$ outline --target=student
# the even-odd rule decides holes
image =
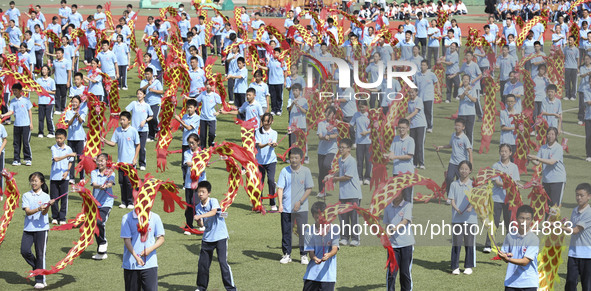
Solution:
[[[7,140],[7,132],[4,126],[5,125],[0,124],[0,137],[1,141],[0,146],[0,168],[3,169],[5,168],[5,148],[8,141]],[[3,185],[4,179],[2,175],[0,175],[0,176],[0,189],[4,189],[4,183]]]
[[[226,290],[236,290],[230,266],[228,265],[227,258],[228,238],[229,238],[224,217],[221,212],[221,208],[217,199],[210,196],[212,187],[209,181],[200,181],[197,187],[197,192],[200,202],[196,204],[194,219],[200,227],[205,226],[205,230],[203,234],[198,264],[197,285],[197,290],[202,291],[207,290],[209,279],[209,270],[213,256],[214,249],[216,250],[219,264],[222,274],[222,280]]]
[[[318,162],[319,172],[318,176],[319,190],[317,197],[322,198],[326,197],[324,179],[331,168],[333,160],[338,150],[337,143],[338,131],[336,127],[331,125],[335,122],[336,109],[332,106],[328,106],[325,111],[326,120],[320,121],[317,127],[317,134],[319,139],[317,151],[318,155]]]
[[[256,150],[257,148],[256,157],[262,177],[261,183],[264,184],[265,176],[267,176],[269,195],[275,195],[275,176],[277,161],[277,156],[274,149],[278,146],[277,141],[278,135],[276,131],[271,128],[273,121],[273,115],[267,112],[263,114],[261,121],[262,125],[255,131]],[[274,198],[270,198],[271,211],[278,211]]]
[[[417,89],[410,89],[409,93],[410,93],[408,104],[408,110],[407,114],[406,119],[410,120],[410,135],[415,142],[413,161],[415,168],[425,169],[424,162],[424,150],[425,136],[427,124],[426,119],[424,112],[424,107],[423,102],[418,96]]]
[[[248,87],[256,90],[256,96],[255,100],[260,104],[264,112],[269,112],[269,98],[270,94],[268,85],[263,81],[263,75],[261,70],[257,70],[254,74],[254,80]]]
[[[499,70],[500,90],[502,96],[503,94],[505,85],[508,81],[510,72],[514,70],[517,63],[517,59],[509,54],[509,45],[504,45],[501,50],[501,55],[497,56],[495,66],[495,68],[498,68]]]
[[[384,210],[383,223],[394,233],[389,237],[391,245],[394,250],[395,259],[399,268],[392,273],[388,267],[387,282],[387,291],[394,291],[397,273],[400,271],[400,282],[401,290],[412,290],[413,283],[411,273],[415,240],[413,231],[409,224],[413,221],[412,214],[413,203],[404,200],[402,195],[398,195]],[[392,259],[389,253],[388,260]]]
[[[78,158],[78,162],[80,162],[80,157],[83,155],[86,136],[83,126],[87,116],[87,113],[81,109],[81,97],[77,95],[72,97],[70,104],[71,104],[71,108],[65,113],[65,120],[68,125],[68,132],[67,137],[68,145],[73,151]],[[76,159],[73,159],[70,169],[70,184],[75,184],[75,167]],[[80,180],[84,180],[84,171],[80,171]]]
[[[206,79],[204,70],[199,67],[199,60],[197,56],[192,56],[189,61],[191,68],[189,71],[189,75],[191,80],[190,86],[189,97],[194,99],[201,93],[202,89],[205,85]]]
[[[271,104],[271,114],[277,115],[281,116],[282,112],[283,92],[283,86],[285,83],[285,76],[287,68],[284,63],[280,58],[281,52],[281,48],[274,48],[273,55],[268,55],[267,60],[268,58],[267,66],[265,67],[259,64],[259,68],[269,71],[269,77],[268,81],[270,94]]]
[[[140,83],[140,88],[146,92],[146,101],[150,106],[152,110],[154,118],[153,118],[148,122],[149,128],[148,138],[147,141],[150,142],[155,140],[156,135],[158,131],[158,115],[160,111],[161,100],[164,93],[163,87],[161,82],[154,77],[154,73],[153,68],[147,67],[144,72],[144,79]]]
[[[183,176],[184,182],[185,196],[185,200],[189,205],[185,210],[186,227],[190,229],[185,230],[184,233],[186,235],[190,235],[193,233],[190,230],[194,228],[193,219],[194,215],[195,207],[197,200],[195,196],[196,192],[192,185],[191,172],[190,170],[193,165],[193,157],[200,151],[199,146],[199,136],[195,133],[191,133],[187,138],[188,145],[188,149],[183,152],[183,168],[186,169]],[[204,170],[199,177],[198,183],[199,182],[206,180],[206,174]],[[202,231],[206,228],[203,227],[198,230]]]
[[[139,290],[158,290],[158,266],[156,250],[164,243],[164,237],[165,231],[160,216],[151,210],[149,217],[149,228],[144,242],[138,230],[138,217],[134,210],[122,216],[120,236],[123,240],[124,244],[123,262],[125,289],[126,291]]]
[[[442,64],[446,65],[446,75],[447,97],[444,103],[450,103],[452,96],[458,100],[458,89],[460,84],[459,71],[459,56],[457,52],[458,48],[458,44],[454,42],[450,46],[450,51],[444,58],[440,58],[438,62]]]
[[[542,163],[542,183],[545,190],[551,200],[547,202],[550,207],[556,205],[560,206],[562,201],[564,186],[567,177],[563,157],[563,148],[557,141],[558,129],[554,127],[549,127],[547,131],[546,140],[546,144],[540,147],[537,155],[530,154],[526,157],[536,166]]]
[[[14,152],[14,159],[12,165],[17,166],[21,165],[20,158],[21,144],[24,152],[24,161],[26,166],[32,166],[32,155],[30,145],[30,136],[33,129],[32,116],[31,108],[33,107],[29,99],[22,96],[22,92],[23,88],[21,83],[15,83],[12,87],[12,92],[16,98],[11,99],[9,103],[8,112],[0,115],[0,120],[8,116],[15,115],[15,120],[13,128],[13,134],[14,138],[13,142]]]
[[[465,53],[466,62],[462,64],[460,71],[462,74],[462,82],[463,80],[463,75],[469,75],[470,81],[469,85],[475,90],[475,94],[473,95],[476,99],[475,104],[475,112],[481,122],[482,116],[482,111],[479,100],[479,96],[481,91],[480,80],[483,76],[482,72],[478,64],[473,61],[474,57],[474,53],[470,50],[466,50]],[[460,91],[464,85],[463,83],[458,92],[458,95],[461,95]],[[461,96],[459,96],[461,101]]]
[[[104,137],[101,137],[101,141],[112,147],[118,146],[118,156],[117,163],[127,163],[135,166],[138,158],[140,147],[140,142],[139,135],[136,129],[131,126],[131,114],[127,111],[120,112],[120,126],[115,131],[110,141],[105,139]],[[118,171],[119,178],[119,182],[121,189],[121,203],[118,208],[124,208],[133,209],[134,206],[132,200],[132,189],[130,180],[120,168]]]
[[[551,84],[546,87],[546,93],[547,97],[542,102],[541,114],[547,122],[549,127],[554,127],[558,129],[560,134],[562,126],[562,108],[561,101],[556,98],[557,88],[555,84]]]
[[[226,56],[225,63],[225,67],[226,75],[230,76],[236,74],[240,73],[240,69],[237,62],[240,57],[243,57],[239,46],[233,46],[230,51]],[[234,104],[235,100],[234,101],[235,96],[234,91],[235,93],[235,78],[227,77],[228,81],[227,83],[229,104]],[[233,44],[236,39],[236,34],[232,33],[229,37],[233,39],[228,45]],[[239,107],[241,105],[235,104]],[[244,102],[244,100],[241,101]]]
[[[248,71],[245,65],[245,59],[242,57],[238,57],[236,62],[237,66],[237,70],[231,73],[226,77],[229,79],[234,79],[233,91],[234,93],[234,99],[237,107],[242,109],[242,105],[245,103],[245,96],[247,92],[247,83]],[[239,114],[239,118],[243,120],[249,120],[245,118],[243,114]]]
[[[139,138],[140,142],[139,161],[139,168],[142,172],[146,170],[146,151],[145,147],[148,135],[148,124],[153,118],[153,113],[150,105],[145,102],[145,91],[139,88],[136,92],[137,101],[133,101],[124,109],[132,114],[131,125],[134,128],[138,131]]]
[[[239,114],[239,117],[243,120],[249,120],[254,119],[255,123],[255,127],[261,126],[261,117],[264,113],[264,112],[260,104],[255,100],[256,92],[254,88],[248,88],[246,91],[246,97],[247,101],[240,106],[238,110],[234,110],[227,112],[222,109],[222,113],[227,114]]]
[[[389,148],[389,153],[383,155],[393,162],[393,175],[394,177],[399,175],[414,172],[413,160],[415,148],[415,140],[409,135],[410,121],[403,118],[398,121],[397,129],[399,134],[395,136]],[[409,202],[413,202],[413,187],[408,187],[401,191],[405,201]]]
[[[433,105],[435,93],[435,86],[438,81],[437,76],[433,72],[429,70],[429,65],[427,61],[421,61],[420,71],[414,76],[416,84],[418,88],[418,95],[419,99],[423,101],[423,109],[427,125],[426,133],[432,133],[433,129]]]
[[[306,114],[309,109],[307,99],[303,95],[302,84],[296,83],[292,85],[290,93],[294,94],[293,95],[293,99],[289,99],[288,102],[287,108],[289,112],[289,126],[294,127],[300,129],[305,133],[307,127]],[[290,146],[296,142],[296,135],[290,132],[289,136],[289,140]]]
[[[119,72],[118,68],[117,57],[114,52],[110,50],[110,44],[108,40],[103,40],[101,43],[101,51],[97,54],[96,58],[100,61],[100,67],[101,71],[108,75],[112,79],[119,80]]]
[[[562,229],[568,233],[572,234],[569,248],[568,257],[567,274],[565,290],[570,291],[576,291],[579,279],[580,278],[582,290],[588,290],[591,286],[591,274],[587,271],[591,266],[591,207],[588,205],[591,198],[591,185],[588,183],[582,183],[576,186],[575,198],[578,206],[573,209],[570,220],[570,224],[563,225]]]
[[[501,221],[501,214],[502,214],[504,225],[504,229],[508,231],[511,218],[511,214],[509,210],[509,205],[505,204],[506,191],[503,187],[503,182],[500,177],[492,179],[494,186],[493,190],[494,212],[494,217],[495,229],[498,227]],[[493,165],[492,168],[507,174],[511,179],[517,183],[520,181],[520,176],[518,167],[510,159],[513,154],[513,149],[510,145],[501,143],[499,150],[500,160]],[[485,253],[490,253],[492,250],[489,236],[487,236],[483,251]]]
[[[304,275],[304,283],[303,290],[306,291],[320,290],[335,291],[337,272],[337,265],[336,255],[339,249],[339,234],[330,231],[332,225],[321,223],[326,205],[324,202],[318,201],[312,205],[311,209],[312,215],[315,220],[314,227],[318,230],[322,229],[325,231],[313,231],[311,227],[304,234],[304,251],[307,251],[310,259],[313,263],[307,265],[306,271]]]
[[[546,99],[546,89],[550,82],[549,78],[546,75],[547,69],[546,65],[543,64],[538,67],[538,74],[535,76],[533,76],[535,96],[534,103],[534,108],[533,115],[534,121],[541,113],[542,102]],[[521,113],[521,106],[520,101],[516,106],[516,110],[519,105],[519,109],[517,113]]]
[[[186,103],[186,113],[182,117],[178,115],[174,117],[181,125],[183,127],[182,144],[182,152],[189,150],[188,137],[192,134],[199,134],[200,117],[196,113],[197,106],[197,102],[193,99],[188,99]],[[185,176],[187,169],[185,165],[184,155],[183,155],[181,164],[183,165],[183,178]]]
[[[87,76],[84,76],[84,80],[88,83],[88,92],[94,94],[97,98],[99,101],[104,101],[108,98],[106,98],[103,86],[103,80],[101,74],[100,76],[101,70],[98,68],[99,64],[99,60],[95,58],[91,62],[91,70],[89,70]]]
[[[357,168],[359,176],[359,181],[368,186],[370,183],[372,164],[370,154],[371,141],[370,136],[371,131],[370,126],[371,122],[369,118],[368,108],[368,104],[367,100],[358,100],[358,107],[359,111],[354,114],[349,124],[354,127],[356,148]],[[364,167],[365,169],[365,175],[364,172]]]
[[[464,274],[468,275],[472,274],[472,268],[476,267],[475,247],[475,235],[472,231],[472,225],[477,224],[477,216],[473,207],[470,203],[465,193],[472,188],[472,180],[468,177],[472,171],[472,164],[467,161],[463,161],[458,165],[459,171],[459,179],[451,183],[448,197],[451,201],[452,211],[452,229],[454,229],[452,236],[451,269],[453,275],[460,275],[459,263],[461,247],[464,244],[465,250]],[[461,231],[456,232],[457,229],[461,229]]]
[[[581,66],[579,73],[581,78],[579,85],[579,98],[584,101],[584,113],[585,135],[586,161],[591,163],[591,84],[590,80],[591,70],[591,56],[587,55],[589,56],[585,56],[585,65]]]
[[[98,233],[95,233],[95,237],[97,244],[97,253],[91,257],[96,260],[103,260],[107,258],[107,253],[108,243],[106,237],[106,230],[105,226],[111,210],[113,206],[114,199],[112,187],[115,183],[115,176],[113,170],[107,168],[107,163],[110,158],[108,154],[102,152],[96,159],[97,168],[91,172],[91,184],[93,191],[93,195],[100,204],[99,210],[100,220],[97,220]]]
[[[206,82],[206,91],[201,92],[199,96],[194,100],[202,105],[201,106],[199,129],[200,129],[200,147],[204,149],[209,146],[213,146],[216,135],[217,117],[219,113],[216,109],[217,104],[222,104],[220,95],[213,91],[213,82]]]
[[[117,41],[113,45],[113,53],[115,54],[116,58],[117,67],[119,75],[118,82],[119,80],[119,88],[123,90],[128,90],[127,83],[127,68],[130,62],[130,51],[129,46],[126,42],[125,44],[123,35],[119,34],[117,36]]]
[[[501,127],[500,144],[503,145],[504,144],[509,146],[512,153],[516,153],[516,141],[515,126],[513,122],[514,117],[512,117],[520,112],[515,111],[516,99],[513,94],[508,94],[505,99],[506,109],[500,112],[500,121]],[[510,160],[513,161],[513,156],[510,156]]]
[[[465,122],[462,118],[457,118],[454,123],[454,133],[452,133],[450,141],[448,145],[435,147],[436,151],[438,151],[443,148],[451,148],[452,150],[445,179],[446,187],[446,193],[449,193],[451,183],[455,179],[459,178],[459,171],[458,171],[460,162],[465,161],[470,161],[471,164],[473,160],[472,145],[470,141],[464,133]],[[451,203],[448,199],[448,204]]]
[[[50,96],[46,96],[39,94],[38,107],[38,120],[39,128],[38,137],[43,139],[44,133],[44,123],[48,124],[47,125],[48,133],[47,138],[54,138],[53,111],[53,107],[54,99],[56,88],[55,81],[49,77],[50,69],[48,65],[43,65],[41,72],[41,77],[37,78],[36,81],[39,85],[44,88],[49,95]]]
[[[55,110],[56,110],[55,114],[61,114],[61,112],[65,110],[67,87],[71,84],[72,68],[72,64],[70,59],[64,57],[64,48],[56,48],[56,59],[53,63],[55,75],[56,90],[55,101],[56,106]]]
[[[25,260],[34,270],[41,269],[45,269],[45,260],[46,246],[48,238],[49,225],[48,214],[49,209],[55,202],[55,200],[50,200],[50,196],[47,193],[48,191],[44,175],[39,172],[35,172],[29,175],[29,181],[31,190],[23,194],[21,207],[25,213],[24,227],[21,245],[21,254]],[[45,275],[35,276],[35,289],[42,289],[46,286]],[[30,251],[34,243],[35,247],[35,255]]]
[[[76,153],[74,153],[70,147],[65,144],[67,133],[65,129],[58,129],[55,136],[56,144],[51,147],[52,159],[50,182],[50,198],[55,199],[63,194],[68,193],[68,188],[69,176]],[[66,224],[66,220],[68,204],[68,194],[66,196],[60,199],[60,205],[58,206],[57,204],[52,206],[52,224]]]
[[[505,262],[508,263],[504,284],[506,290],[537,290],[539,285],[538,266],[539,239],[531,229],[534,211],[529,205],[522,205],[517,211],[515,224],[517,229],[516,233],[508,233],[500,250],[497,255]]]
[[[591,55],[589,53],[583,57],[583,63],[579,69],[579,73],[580,81],[578,88],[579,101],[578,124],[582,126],[584,120],[588,119],[585,115],[587,107],[587,102],[591,96],[590,76],[591,74]]]
[[[565,100],[575,100],[576,82],[577,70],[580,57],[579,50],[576,46],[575,37],[576,36],[572,35],[568,37],[568,46],[564,47],[563,51],[565,56],[564,62],[565,72],[565,78],[564,76],[565,84]]]
[[[458,118],[462,118],[465,122],[465,133],[469,140],[472,145],[473,143],[473,134],[476,112],[475,106],[478,100],[478,95],[476,87],[472,86],[471,77],[465,73],[462,77],[462,85],[458,92],[458,97],[460,98],[458,114]]]
[[[277,188],[278,210],[281,214],[282,249],[283,256],[279,263],[286,264],[292,261],[291,257],[292,245],[292,236],[294,223],[297,223],[297,233],[298,233],[301,264],[306,265],[309,263],[309,259],[304,249],[304,243],[303,226],[307,224],[308,220],[308,199],[313,187],[313,179],[309,168],[302,165],[302,161],[304,153],[300,148],[294,147],[289,152],[289,159],[290,165],[281,170],[277,183]]]
[[[87,88],[83,83],[84,75],[80,72],[78,72],[74,74],[74,83],[69,89],[69,97],[77,96],[81,96]]]

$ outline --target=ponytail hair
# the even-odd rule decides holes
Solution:
[[[41,188],[41,189],[43,192],[48,194],[49,192],[48,186],[47,185],[45,181],[45,176],[40,172],[35,172],[29,175],[29,182],[31,181],[33,177],[37,177],[40,181],[42,183]]]

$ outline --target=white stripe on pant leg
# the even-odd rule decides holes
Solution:
[[[563,197],[565,182],[562,182],[562,184],[559,201],[556,203],[554,204],[557,205],[561,205],[561,204]]]
[[[472,245],[473,249],[473,267],[476,267],[476,245],[475,243],[476,239],[476,235],[473,235],[473,239],[472,241],[473,247]]]
[[[229,264],[227,259],[228,257],[228,237],[226,240],[226,263],[228,266],[228,271],[229,269],[231,279],[231,283],[232,287],[236,287],[235,286],[233,279],[233,276],[230,265]]]
[[[43,269],[46,269],[46,264],[45,266],[46,260],[46,251],[48,236],[48,232],[50,231],[44,231],[45,235],[44,243],[43,254],[43,262],[42,267],[43,265]],[[43,282],[45,285],[46,281],[46,277],[47,276],[43,275]]]
[[[423,133],[422,148],[422,160],[423,158],[422,165],[426,164],[425,163],[425,153],[424,155],[425,142],[426,130],[427,126],[426,125],[423,129]]]
[[[413,244],[411,251],[411,260],[409,268],[409,274],[411,281],[411,287],[410,291],[412,291],[413,287],[414,283],[413,285],[412,276],[412,268],[414,257],[414,246]]]
[[[30,158],[31,162],[33,158],[33,152],[31,148],[30,142],[31,136],[31,131],[29,127],[28,141],[27,141],[29,145],[30,153]],[[23,155],[24,153],[24,146],[23,148]]]

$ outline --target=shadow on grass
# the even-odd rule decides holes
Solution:
[[[249,250],[245,250],[241,253],[246,256],[252,259],[256,260],[265,259],[275,261],[279,261],[282,257],[280,253],[278,252],[271,252],[259,251]]]
[[[181,235],[184,231],[182,227],[179,225],[163,223],[164,228],[166,231],[170,231],[176,233],[181,233]],[[184,209],[183,212],[184,214]]]
[[[195,243],[191,244],[186,244],[184,245],[186,249],[194,255],[197,256],[200,254],[201,244],[201,240],[197,240],[199,241],[195,241]]]
[[[28,284],[28,282],[23,274],[20,274],[16,272],[0,271],[0,276],[1,280],[2,280],[9,284]]]
[[[183,285],[173,284],[166,282],[162,282],[164,278],[172,276],[194,275],[197,275],[193,272],[178,272],[180,273],[175,273],[163,275],[158,278],[159,282],[158,285],[160,290],[195,290],[195,286],[189,285]]]
[[[0,271],[0,278],[8,284],[17,285],[17,284],[22,285],[31,285],[31,290],[34,283],[35,279],[31,277],[31,280],[27,280],[24,274],[20,274],[16,272],[12,272]],[[68,284],[75,282],[74,276],[66,274],[58,273],[57,276],[63,277],[55,283],[47,286],[50,288],[60,288],[65,286]],[[5,289],[8,290],[10,289]]]
[[[349,287],[341,287],[335,288],[339,291],[343,291],[364,290],[370,290],[374,289],[383,290],[388,286],[385,284],[371,284],[373,285],[368,285]]]
[[[450,271],[450,261],[447,260],[438,262],[423,260],[415,258],[413,258],[413,264],[415,264],[429,270],[437,270],[445,273],[449,273]]]
[[[53,284],[49,284],[47,287],[49,288],[47,289],[56,289],[61,288],[71,283],[77,282],[76,281],[74,277],[74,276],[66,274],[60,273],[56,274],[62,277],[62,279]]]

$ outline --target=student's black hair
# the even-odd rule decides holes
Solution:
[[[54,20],[58,20],[58,17],[57,16],[53,16],[52,18],[52,22]]]
[[[339,144],[344,144],[349,148],[351,148],[353,146],[353,142],[352,140],[348,138],[344,138],[339,141]]]
[[[409,34],[412,35],[412,31],[411,30],[407,30],[406,29],[405,34]]]
[[[245,61],[244,57],[240,57],[237,59],[237,63],[240,62],[245,63]]]
[[[428,69],[429,67],[429,62],[426,60],[422,60],[421,62],[421,66],[423,63],[427,64]]]
[[[539,41],[535,41],[534,44],[534,46],[539,45],[541,46],[542,45]]]
[[[116,25],[116,28],[122,29],[124,27],[120,24]]]
[[[105,44],[109,45],[109,41],[108,40],[104,40],[102,41],[101,42],[101,46]]]
[[[368,106],[368,100],[366,99],[360,99],[359,101],[358,99],[358,103],[357,101],[358,106]]]
[[[210,182],[208,181],[202,181],[200,182],[199,182],[196,189],[203,188],[205,188],[209,194],[210,193],[211,193],[212,186]]]
[[[302,91],[302,85],[298,83],[296,83],[291,86],[291,90],[297,89],[301,91]]]
[[[196,46],[194,45],[193,45],[188,49],[191,50],[198,50]]]
[[[483,28],[486,29],[488,29],[486,28],[490,29],[490,27],[487,23],[487,25],[484,25]]]
[[[127,6],[125,7],[129,8],[133,8],[133,5],[131,4],[127,4]],[[182,5],[182,4],[181,3],[181,5]]]
[[[547,130],[547,132],[553,131],[555,133],[556,139],[558,136],[558,129],[555,127],[549,127]]]
[[[252,93],[256,95],[256,89],[252,88],[248,88],[246,91],[246,93]]]
[[[197,101],[194,99],[188,99],[186,104],[187,108],[189,106],[197,107],[198,105]]]
[[[503,148],[507,148],[512,154],[513,152],[513,151],[510,145],[505,143],[501,144],[500,143],[499,149],[499,153]]]
[[[582,183],[578,184],[575,190],[576,191],[582,190],[586,192],[588,195],[591,194],[591,184],[587,183]]]
[[[120,113],[120,117],[125,117],[129,120],[131,120],[131,113],[128,111],[123,111]]]
[[[123,43],[124,40],[124,36],[121,34],[117,34],[116,38],[118,42],[119,40],[120,38]],[[120,26],[119,24],[118,26]]]
[[[195,133],[191,133],[187,138],[187,142],[190,139],[192,139],[198,142],[200,141],[199,136]]]
[[[302,149],[298,147],[296,147],[292,148],[289,152],[289,156],[294,155],[298,155],[302,158],[304,158],[304,154]]]
[[[466,122],[463,118],[459,118],[459,117],[455,119],[454,124],[457,123],[462,123],[464,126]]]
[[[399,118],[398,125],[402,124],[406,124],[406,125],[410,126],[410,121],[408,119],[404,118],[400,119]]]
[[[149,67],[147,67],[146,69],[145,67],[144,73],[148,73],[148,72],[153,74],[153,69]]]
[[[49,190],[47,185],[45,181],[45,176],[40,172],[34,172],[29,175],[29,182],[31,181],[33,177],[37,177],[40,181],[42,183],[41,188],[41,190],[45,193],[49,193]]]
[[[100,5],[100,4],[95,7],[98,9],[100,8],[101,10],[103,8],[102,5]]]
[[[556,92],[557,90],[557,86],[554,84],[549,84],[545,89],[545,91],[552,90],[554,90]]]
[[[72,101],[73,99],[77,99],[81,104],[82,100],[81,102],[81,97],[79,95],[75,95],[71,97]]]
[[[262,124],[265,119],[266,118],[270,118],[271,121],[273,121],[273,115],[269,112],[265,112],[261,117],[261,125],[259,129],[259,131],[262,135],[264,133],[263,131],[264,129],[263,130],[263,126]]]
[[[103,157],[108,161],[110,157],[109,154],[102,152],[104,153],[99,154],[96,158],[97,161],[100,157]],[[97,167],[98,169],[98,164]]]
[[[139,88],[136,90],[136,95],[138,92],[142,92],[145,96],[147,92],[146,91],[146,90]]]
[[[325,110],[325,116],[328,116],[330,112],[331,113],[336,114],[336,108],[333,106],[328,106]]]
[[[15,1],[11,1],[10,0],[9,5],[15,5]],[[65,1],[64,0],[64,2],[65,2]]]
[[[24,43],[21,43],[20,47],[27,49],[28,49],[28,47],[27,43],[23,42]]]
[[[236,33],[233,32],[229,34],[229,38],[231,41],[235,41],[237,37]]]
[[[458,170],[463,164],[466,164],[469,168],[471,172],[473,168],[472,166],[472,163],[470,161],[464,160],[465,161],[461,161],[458,166]]]
[[[280,50],[282,49],[278,47],[273,49],[274,51],[275,52],[279,52],[280,54],[282,50]]]
[[[77,9],[78,8],[77,4],[73,4],[72,3],[71,8],[76,8]]]
[[[517,210],[516,217],[517,217],[522,213],[527,213],[531,214],[532,218],[533,218],[534,214],[534,211],[532,207],[528,205],[521,205]]]
[[[189,38],[194,37],[194,36],[193,32],[187,32],[187,38]]]
[[[199,20],[205,20],[205,17],[201,15],[199,16]]]
[[[47,68],[48,70],[48,76],[50,76],[52,72],[51,68],[46,64],[44,64],[41,69],[40,71],[40,75],[42,75],[43,68]]]
[[[311,211],[312,215],[316,214],[321,215],[323,215],[322,214],[326,208],[326,204],[325,203],[321,201],[316,201],[311,207]]]
[[[74,75],[74,77],[79,76],[77,77],[83,78],[83,74],[80,72],[76,72]]]
[[[13,90],[22,90],[23,88],[22,84],[19,82],[14,84],[13,84],[11,88]]]
[[[61,135],[62,136],[66,137],[67,135],[67,131],[65,129],[61,128],[60,128],[55,131],[55,135],[56,137]]]

